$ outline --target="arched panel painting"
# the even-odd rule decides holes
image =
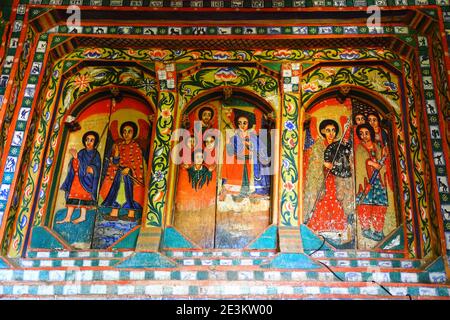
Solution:
[[[244,248],[270,224],[271,196],[271,153],[270,124],[265,113],[251,103],[238,99],[234,99],[226,104],[221,101],[214,101],[198,106],[186,116],[183,127],[189,128],[189,134],[180,143],[185,147],[184,152],[190,154],[183,159],[191,163],[179,164],[174,221],[174,226],[197,244],[205,248]]]
[[[394,196],[393,173],[392,133],[390,123],[373,107],[356,99],[347,99],[342,103],[332,97],[315,105],[307,112],[304,136],[304,177],[303,208],[306,225],[315,232],[321,235],[335,247],[346,249],[373,249],[398,226]]]
[[[146,192],[145,187],[151,133],[150,108],[140,100],[127,95],[118,101],[108,98],[95,102],[87,107],[76,117],[75,122],[80,125],[77,129],[67,133],[63,142],[66,151],[61,152],[62,161],[59,169],[60,173],[59,186],[54,212],[53,229],[57,232],[72,246],[79,249],[104,249],[109,247],[140,225]]]

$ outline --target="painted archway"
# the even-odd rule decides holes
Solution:
[[[147,192],[148,168],[150,158],[153,110],[148,103],[135,92],[123,90],[118,97],[103,91],[94,93],[69,110],[66,116],[53,177],[50,199],[55,199],[47,207],[47,224],[70,245],[76,249],[107,249],[127,235],[139,228]],[[94,139],[91,146],[87,143],[88,138]]]
[[[183,113],[181,137],[172,154],[172,161],[178,156],[173,215],[170,224],[194,243],[203,248],[243,248],[247,246],[273,222],[273,200],[274,160],[278,136],[271,129],[275,128],[274,113],[272,107],[262,99],[249,92],[228,88],[233,95],[224,99],[222,90],[214,90],[199,97],[188,106]]]
[[[395,182],[397,156],[394,152],[394,133],[391,121],[387,114],[390,107],[377,103],[370,103],[371,97],[363,94],[361,99],[357,89],[350,96],[343,96],[341,92],[334,90],[325,94],[309,105],[306,111],[303,139],[303,209],[304,223],[315,232],[320,235],[337,248],[365,250],[374,249],[396,231],[400,224],[399,211],[398,186]],[[396,249],[403,249],[403,246],[396,245]],[[366,136],[360,135],[366,132]]]

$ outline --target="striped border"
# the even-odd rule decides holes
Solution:
[[[189,0],[21,0],[21,3],[38,4],[63,5],[97,6],[104,7],[108,6],[127,7],[174,8],[172,9],[189,8],[212,8],[216,9],[225,8],[232,8],[236,9],[243,8],[266,9],[297,8],[322,7],[361,7],[373,5],[384,6],[410,6],[435,5],[445,6],[449,5],[449,0],[273,0],[269,1],[259,0],[221,0],[217,1]]]

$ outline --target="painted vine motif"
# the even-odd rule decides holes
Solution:
[[[297,95],[285,93],[284,96],[283,120],[284,126],[282,129],[282,156],[281,175],[283,186],[281,196],[281,223],[285,226],[294,226],[298,225],[298,205],[299,201],[298,197],[297,188],[299,175],[298,168],[299,137],[297,127],[299,129],[298,122],[300,107],[300,99]]]
[[[398,102],[400,97],[398,90],[398,81],[393,79],[390,73],[381,67],[359,66],[353,67],[342,67],[338,68],[330,67],[324,67],[318,68],[307,74],[302,80],[302,103],[306,103],[314,94],[326,88],[343,84],[361,86],[376,92],[380,94],[388,100],[395,107],[397,112],[399,112]]]
[[[201,70],[181,81],[179,92],[183,97],[183,103],[186,104],[194,97],[205,90],[216,88],[222,86],[229,86],[245,88],[249,89],[257,93],[262,97],[274,96],[278,89],[277,81],[272,77],[267,75],[258,69],[251,68],[229,67],[224,67],[222,68],[206,68]]]
[[[165,201],[167,186],[167,177],[168,173],[170,148],[171,129],[173,125],[176,100],[174,92],[161,91],[159,96],[159,100],[157,105],[158,111],[158,118],[156,124],[156,132],[155,139],[153,143],[153,148],[154,152],[151,173],[149,200],[147,206],[147,213],[146,226],[162,226],[162,218]]]
[[[419,93],[418,79],[417,78],[414,84],[416,90],[412,90],[413,82],[411,78],[411,70],[409,64],[405,64],[405,74],[407,77],[407,94],[411,103],[412,103],[409,108],[409,119],[410,149],[414,166],[413,170],[417,202],[419,222],[419,226],[421,231],[421,248],[423,257],[428,256],[432,250],[432,246],[430,218],[430,208],[425,179],[425,166],[426,164],[423,157],[425,151],[421,143],[421,139],[420,138],[424,133],[419,132],[419,127],[421,126],[416,119],[420,120],[423,112],[417,111],[418,105],[417,101],[421,101]],[[414,94],[415,91],[417,94],[415,98]]]
[[[250,61],[262,62],[267,61],[325,61],[342,60],[346,61],[361,60],[395,60],[400,59],[400,56],[393,52],[385,49],[372,49],[368,48],[348,49],[343,48],[333,49],[321,49],[289,50],[285,49],[269,50],[238,50],[234,51],[222,50],[207,50],[185,49],[170,50],[168,49],[124,49],[102,48],[89,47],[77,49],[70,53],[66,58],[69,59],[90,59],[123,60],[160,61],[195,62],[200,60],[211,61],[235,61],[239,62]]]
[[[2,248],[2,252],[6,252],[8,250],[11,233],[13,232],[12,227],[19,207],[20,201],[23,197],[24,191],[24,184],[26,180],[26,175],[20,175],[17,181],[13,195],[12,201],[9,212],[9,215],[6,226],[7,234]],[[22,163],[20,164],[21,172],[26,172],[31,160],[31,153],[33,145],[34,134],[37,128],[37,125],[41,116],[40,110],[43,110],[39,107],[32,113],[31,120],[27,138],[25,142],[25,151],[22,157]],[[41,106],[46,102],[45,97],[46,87],[42,86],[39,91],[39,95],[40,99],[36,102],[36,105]],[[26,108],[22,108],[22,113],[31,110],[31,99],[27,98],[25,100]],[[50,81],[51,75],[50,69],[46,69],[43,80],[46,84]],[[27,217],[22,217],[20,225],[25,225],[27,222]]]

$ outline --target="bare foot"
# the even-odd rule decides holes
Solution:
[[[69,223],[71,221],[69,220],[66,219],[62,220],[56,221],[57,224]]]
[[[79,217],[81,218],[76,219],[71,222],[74,224],[78,224],[85,221],[87,219],[83,218]]]

